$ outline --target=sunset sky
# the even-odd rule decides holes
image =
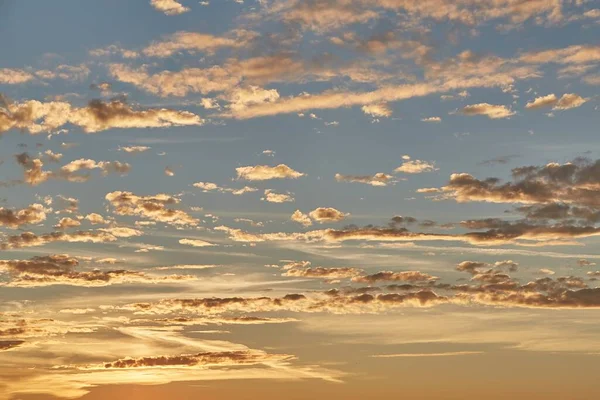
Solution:
[[[0,301],[0,400],[84,399],[89,400],[473,399],[582,400],[600,397],[597,380],[600,351],[600,0],[0,0]]]

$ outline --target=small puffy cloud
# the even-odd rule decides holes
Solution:
[[[24,225],[33,224],[37,224],[46,220],[46,209],[40,204],[33,204],[25,208],[16,210],[0,207],[0,226],[3,226],[11,228],[19,228]]]
[[[350,267],[339,267],[333,268],[315,267],[313,268],[294,268],[288,269],[281,275],[291,277],[318,278],[331,280],[332,279],[342,279],[355,277],[361,274],[362,270]]]
[[[93,225],[100,224],[105,224],[109,222],[107,221],[106,221],[102,215],[95,213],[90,213],[84,218],[87,220]]]
[[[74,227],[78,227],[82,224],[77,220],[69,217],[63,217],[65,218],[61,218],[61,219],[57,225],[55,225],[55,228],[62,229],[66,229]]]
[[[26,71],[17,69],[0,68],[0,84],[4,84],[13,85],[25,83],[35,79],[35,77],[30,73]]]
[[[336,181],[341,182],[350,182],[367,184],[373,186],[386,186],[390,183],[394,176],[380,172],[372,176],[364,175],[348,175],[336,174],[335,177]]]
[[[131,228],[125,227],[112,227],[108,228],[98,229],[101,231],[109,233],[114,236],[120,238],[136,237],[139,236],[143,235],[143,232],[139,230]]]
[[[117,150],[122,151],[128,153],[138,153],[147,151],[151,149],[150,147],[146,146],[122,146]]]
[[[119,215],[141,216],[149,219],[155,221],[178,226],[186,225],[195,226],[200,222],[197,219],[192,217],[184,211],[170,208],[168,206],[178,204],[180,200],[172,196],[165,194],[160,194],[149,196],[138,196],[130,192],[116,191],[107,194],[105,198],[114,208],[115,213]]]
[[[472,116],[477,115],[483,115],[488,117],[491,119],[496,119],[507,118],[516,114],[510,109],[503,105],[494,105],[487,103],[478,103],[480,104],[469,105],[464,107],[460,112],[464,115]]]
[[[352,279],[354,282],[369,283],[375,283],[381,281],[390,281],[413,282],[424,282],[434,281],[440,278],[428,274],[417,271],[407,271],[399,272],[383,271],[371,275],[356,277]]]
[[[334,208],[328,207],[319,207],[312,211],[308,214],[312,219],[320,223],[333,222],[338,222],[346,218],[349,214],[344,213]]]
[[[563,95],[558,101],[553,109],[564,110],[570,109],[572,108],[576,108],[586,103],[588,99],[586,99],[576,94],[570,93]]]
[[[560,99],[554,94],[550,94],[548,95],[535,98],[532,102],[526,104],[525,108],[532,110],[551,107],[556,110],[565,110],[579,107],[580,106],[587,102],[588,99],[582,97],[576,94],[572,93],[568,93],[563,95]]]
[[[277,193],[270,189],[266,189],[264,193],[265,197],[264,196],[263,200],[268,202],[275,203],[294,202],[294,198],[289,194]]]
[[[190,9],[184,6],[180,3],[175,0],[151,0],[150,3],[155,9],[162,12],[167,15],[178,15],[190,11]]]
[[[274,167],[263,165],[240,167],[236,168],[237,178],[252,181],[260,181],[274,179],[296,179],[305,175],[295,170],[284,164],[280,164]]]
[[[379,103],[373,104],[366,105],[361,108],[363,112],[367,115],[377,118],[378,117],[389,117],[392,115],[392,111],[386,103]]]
[[[538,97],[534,99],[534,101],[527,103],[525,107],[527,109],[537,109],[549,107],[553,107],[557,103],[558,99],[555,94],[549,94],[549,95]]]
[[[202,191],[206,193],[211,192],[231,193],[234,195],[242,195],[246,193],[256,192],[258,189],[253,187],[245,186],[239,189],[231,188],[221,187],[214,183],[210,182],[197,182],[192,185],[197,188],[202,189]]]
[[[394,172],[398,173],[400,172],[410,174],[415,174],[427,172],[433,172],[439,169],[435,167],[435,163],[426,161],[405,159],[402,165],[396,168]]]
[[[299,210],[297,210],[292,214],[291,219],[293,221],[299,223],[306,227],[310,226],[312,225],[312,221],[308,215],[303,213]]]
[[[220,106],[216,99],[210,98],[202,98],[200,103],[202,107],[209,110],[212,109],[220,109]]]
[[[238,88],[232,91],[228,99],[230,102],[229,107],[234,110],[240,110],[248,107],[266,103],[274,102],[278,100],[280,96],[276,89],[265,89],[255,86],[247,86],[249,87]]]
[[[179,242],[181,244],[187,245],[195,247],[208,247],[217,246],[214,244],[203,240],[195,239],[191,239],[183,238],[185,239],[180,239]]]
[[[433,117],[429,117],[421,119],[422,122],[427,122],[440,123],[442,119],[440,117],[434,116]]]
[[[541,274],[550,275],[554,275],[555,273],[556,272],[549,269],[543,268],[541,269],[539,269],[539,271]]]
[[[165,175],[168,176],[175,176],[175,174],[173,170],[169,167],[166,167],[164,171]]]

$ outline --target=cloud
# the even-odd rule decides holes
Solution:
[[[312,221],[307,214],[302,213],[300,210],[296,210],[292,215],[290,219],[295,222],[299,223],[306,227],[310,226],[312,225]]]
[[[237,178],[252,181],[259,181],[275,179],[296,179],[305,175],[305,174],[298,172],[284,164],[279,164],[278,166],[272,167],[266,165],[248,166],[236,168]]]
[[[0,226],[5,226],[11,228],[19,228],[24,225],[37,224],[46,220],[46,210],[43,205],[35,203],[23,209],[19,209],[17,210],[0,207]]]
[[[478,115],[483,115],[488,117],[491,119],[496,119],[507,118],[516,114],[510,109],[503,105],[494,105],[487,103],[478,103],[480,104],[469,105],[464,107],[460,112],[465,115],[471,116]]]
[[[528,109],[537,109],[549,107],[553,107],[557,103],[558,99],[555,94],[550,94],[548,95],[535,98],[532,102],[526,104],[525,108]]]
[[[41,168],[45,165],[40,159],[33,159],[26,153],[16,154],[17,163],[24,168],[24,182],[36,186],[50,179],[64,179],[73,182],[84,182],[89,179],[89,175],[82,175],[78,173],[84,170],[90,170],[97,169],[101,170],[103,175],[107,175],[111,173],[117,173],[121,175],[127,174],[131,168],[130,164],[117,161],[97,161],[89,159],[80,159],[72,161],[65,165],[56,171],[45,171]]]
[[[452,174],[449,183],[439,190],[447,197],[455,199],[460,202],[479,201],[498,203],[521,203],[528,204],[561,202],[569,204],[596,208],[600,208],[600,203],[597,199],[598,191],[597,186],[600,181],[600,175],[597,171],[600,160],[593,161],[583,158],[578,158],[565,164],[549,163],[543,166],[528,166],[512,169],[514,181],[501,184],[499,178],[488,178],[484,180],[480,180],[467,173]]]
[[[22,345],[25,342],[21,340],[0,340],[0,351],[6,351],[17,347]]]
[[[294,268],[288,269],[282,274],[283,276],[294,277],[319,278],[331,280],[332,279],[342,279],[355,277],[361,274],[362,270],[354,268],[348,267],[327,268],[323,267],[316,267],[312,268],[307,268],[303,269],[299,268]]]
[[[0,260],[0,269],[11,276],[10,281],[4,286],[21,287],[35,287],[55,285],[67,285],[93,287],[105,286],[117,283],[152,283],[161,282],[165,283],[192,280],[193,277],[180,275],[162,276],[151,276],[142,272],[125,270],[111,270],[105,271],[96,269],[88,271],[78,271],[74,268],[79,265],[79,260],[64,254],[45,256],[37,256],[27,260]]]
[[[26,71],[17,69],[0,68],[0,84],[4,84],[15,85],[25,83],[33,80],[36,78],[32,74]]]
[[[180,3],[175,0],[150,0],[151,6],[167,15],[178,15],[190,11],[190,9],[184,6]]]
[[[397,168],[393,171],[397,173],[400,172],[410,174],[417,174],[427,172],[432,172],[438,170],[435,166],[435,162],[430,162],[419,160],[406,160],[401,166]]]
[[[120,146],[118,150],[121,151],[128,153],[138,153],[147,151],[151,149],[150,147],[146,146]]]
[[[180,244],[189,245],[195,247],[206,247],[217,246],[214,244],[203,240],[195,239],[187,239],[183,238],[185,239],[180,239],[179,242]]]
[[[98,229],[101,231],[106,232],[116,237],[120,238],[124,238],[142,236],[143,232],[139,230],[131,228],[125,227],[120,227],[112,226],[114,227]]]
[[[64,217],[62,218],[61,218],[58,224],[54,226],[55,228],[62,229],[66,229],[74,227],[78,227],[82,224],[77,220],[69,217]]]
[[[270,189],[266,189],[264,193],[265,195],[266,196],[262,199],[268,202],[275,203],[293,202],[295,201],[293,197],[289,194],[287,194],[277,193]]]
[[[573,45],[565,48],[555,49],[523,53],[520,57],[520,61],[533,64],[555,63],[560,64],[586,64],[600,61],[600,46]]]
[[[13,129],[20,129],[33,134],[38,134],[44,132],[51,132],[69,123],[81,127],[84,132],[93,133],[116,128],[126,129],[137,128],[160,128],[176,126],[202,125],[204,121],[192,112],[167,109],[153,109],[137,110],[120,100],[113,100],[109,102],[98,100],[91,100],[86,107],[78,108],[73,108],[69,103],[57,101],[44,103],[34,100],[30,100],[23,103],[13,103],[5,104],[5,108],[0,108],[0,133]]]
[[[485,354],[481,351],[462,351],[460,352],[455,352],[433,353],[407,353],[385,354],[381,354],[370,356],[376,358],[394,358],[417,357],[417,358],[424,357],[447,357],[469,355],[474,355]]]
[[[221,48],[242,48],[249,45],[255,34],[249,31],[239,30],[233,32],[232,37],[219,37],[208,34],[180,31],[166,37],[161,41],[154,42],[143,50],[144,55],[151,57],[169,57],[173,55],[184,51],[192,53],[203,52],[210,54]]]
[[[441,2],[437,0],[409,0],[401,1],[379,0],[372,1],[356,0],[337,0],[328,2],[288,0],[269,10],[271,14],[276,13],[279,18],[290,24],[298,24],[304,28],[321,32],[339,29],[348,25],[363,24],[380,17],[380,13],[392,12],[400,19],[406,19],[409,26],[422,26],[434,22],[448,21],[452,23],[459,23],[470,27],[474,27],[489,21],[495,20],[506,21],[503,25],[497,23],[505,29],[518,27],[530,19],[539,24],[554,24],[563,21],[562,2],[548,1],[509,0],[498,3],[484,4],[477,1],[469,0],[458,2]]]
[[[180,71],[164,71],[154,74],[150,74],[145,66],[137,69],[133,69],[123,64],[110,64],[109,70],[112,77],[122,82],[131,84],[143,90],[153,94],[165,97],[170,96],[183,97],[191,93],[197,93],[206,94],[214,92],[221,92],[229,90],[236,86],[240,82],[240,77],[233,75],[227,70],[220,66],[214,66],[208,69],[192,68],[186,68]]]
[[[335,176],[336,181],[341,182],[350,182],[367,184],[373,186],[386,186],[392,182],[393,176],[380,172],[372,176],[364,175],[343,175],[338,173]]]
[[[138,196],[130,192],[118,191],[108,193],[105,197],[108,202],[114,207],[114,212],[119,215],[141,216],[157,222],[162,222],[170,225],[181,226],[189,225],[190,226],[196,226],[199,222],[197,219],[192,217],[184,211],[166,207],[168,206],[178,204],[181,200],[172,196],[165,194],[159,194],[148,196]]]
[[[563,95],[560,99],[553,94],[535,98],[532,102],[526,104],[525,109],[537,109],[551,107],[556,110],[565,110],[578,107],[586,103],[588,99],[586,99],[576,94],[568,93]]]
[[[92,214],[88,214],[85,218],[87,220],[93,225],[100,224],[105,224],[109,222],[107,221],[106,221],[102,215],[95,213],[90,213]]]
[[[390,117],[392,114],[392,112],[388,105],[384,103],[380,103],[378,104],[372,104],[366,105],[361,108],[364,113],[373,117]]]
[[[514,244],[524,246],[572,245],[574,239],[592,237],[600,235],[600,229],[593,226],[534,224],[523,222],[509,222],[495,219],[477,220],[462,221],[460,225],[473,231],[459,234],[450,234],[423,232],[412,232],[405,228],[367,226],[362,228],[353,226],[340,230],[332,229],[316,230],[305,232],[280,232],[255,234],[224,226],[217,226],[214,230],[226,232],[232,240],[239,242],[259,243],[264,242],[295,242],[299,241],[336,243],[348,241],[408,242],[431,241],[453,241],[464,242],[475,245],[497,246],[507,244]]]
[[[443,120],[439,117],[433,116],[435,117],[429,117],[421,119],[422,122],[428,122],[439,123]]]
[[[18,235],[7,236],[3,242],[0,242],[0,249],[3,250],[14,249],[28,247],[41,246],[50,243],[58,242],[77,243],[85,242],[90,243],[100,243],[111,242],[117,240],[116,237],[106,232],[84,231],[77,231],[72,233],[54,232],[46,234],[38,235],[31,232],[24,232]]]
[[[370,275],[354,277],[352,280],[353,282],[370,283],[375,283],[381,281],[391,281],[414,282],[423,282],[434,281],[440,278],[428,274],[417,271],[409,271],[397,272],[387,271],[383,271]]]
[[[338,222],[346,218],[349,214],[344,213],[334,208],[328,207],[319,207],[312,211],[308,214],[311,218],[317,222],[321,223],[332,222]]]
[[[242,195],[244,194],[258,191],[257,188],[245,186],[242,188],[237,189],[233,188],[229,188],[221,187],[214,183],[208,182],[197,182],[193,184],[194,187],[202,189],[205,193],[209,192],[216,191],[223,193],[231,193],[234,195]]]

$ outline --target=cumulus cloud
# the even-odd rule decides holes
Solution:
[[[168,206],[175,205],[181,201],[177,198],[166,194],[158,194],[150,196],[140,196],[136,195],[131,192],[118,191],[108,193],[105,197],[108,202],[114,207],[114,212],[119,215],[140,216],[158,222],[179,226],[196,226],[199,222],[197,219],[192,217],[184,211],[168,208]]]
[[[259,181],[275,179],[296,179],[305,175],[305,174],[298,172],[284,164],[280,164],[274,167],[263,165],[239,167],[236,169],[238,179],[253,181]]]
[[[89,175],[79,173],[82,171],[87,171],[96,169],[101,170],[103,175],[107,175],[111,173],[116,173],[122,175],[127,174],[131,168],[130,164],[117,161],[97,161],[89,159],[82,159],[74,160],[63,166],[58,171],[47,171],[43,170],[44,164],[41,159],[33,159],[26,153],[16,154],[17,163],[24,168],[24,182],[36,186],[50,179],[64,179],[73,182],[84,182],[89,179]]]
[[[146,146],[120,146],[118,150],[121,151],[128,153],[138,153],[147,151],[151,149],[150,147]]]
[[[195,247],[206,247],[217,246],[214,244],[203,240],[197,239],[189,239],[183,238],[185,239],[180,239],[179,242],[180,244],[189,245]]]
[[[0,207],[0,226],[5,226],[11,228],[19,228],[24,225],[33,224],[37,224],[46,220],[46,209],[43,205],[35,203],[23,209],[11,209]]]
[[[452,174],[449,183],[439,190],[446,196],[453,198],[460,202],[479,201],[498,203],[517,203],[532,204],[565,203],[575,205],[598,208],[600,204],[597,199],[600,176],[597,171],[600,160],[593,161],[583,158],[579,158],[565,164],[551,163],[541,166],[527,166],[512,169],[512,175],[515,181],[502,184],[498,178],[491,178],[480,180],[467,173]]]
[[[330,280],[350,278],[356,277],[362,273],[362,270],[350,267],[337,267],[333,268],[317,267],[311,268],[294,268],[288,269],[281,275],[291,277],[320,278]]]
[[[77,243],[85,242],[88,243],[100,243],[111,242],[117,240],[116,237],[106,232],[84,231],[77,231],[72,233],[58,232],[53,232],[51,233],[38,235],[31,232],[24,232],[18,235],[7,236],[3,242],[0,242],[0,249],[4,250],[28,247],[41,246],[50,243],[58,242]]]
[[[79,271],[75,269],[79,264],[79,260],[66,254],[44,256],[37,256],[27,260],[0,260],[0,270],[10,275],[11,279],[5,286],[22,287],[34,287],[56,285],[86,286],[91,287],[105,286],[120,283],[137,283],[178,282],[195,279],[190,276],[177,275],[163,276],[151,276],[142,272],[126,270],[101,270],[97,269],[86,271]]]
[[[375,283],[381,281],[394,281],[413,282],[434,281],[440,278],[428,274],[417,271],[409,271],[397,272],[387,271],[383,271],[370,275],[354,277],[352,280],[355,282],[368,283]]]
[[[211,192],[231,193],[234,195],[242,195],[246,193],[256,192],[258,189],[253,187],[245,186],[239,189],[222,187],[214,183],[210,182],[197,182],[192,185],[197,188],[202,189],[202,191],[206,193]]]
[[[270,189],[266,189],[264,193],[265,197],[264,196],[263,200],[268,202],[275,203],[294,202],[295,200],[289,193],[287,194],[281,193],[277,193]]]
[[[312,221],[308,215],[303,213],[299,210],[296,210],[292,215],[290,219],[295,222],[302,224],[303,226],[307,227],[312,225]]]
[[[478,115],[482,115],[486,116],[491,119],[496,119],[507,118],[516,114],[510,109],[503,105],[494,105],[487,103],[478,103],[480,104],[469,105],[464,107],[460,112],[465,115],[471,116]]]
[[[373,186],[386,186],[392,182],[393,177],[394,176],[379,172],[372,176],[364,175],[348,175],[336,174],[335,177],[336,181],[341,182],[350,182],[367,184]]]
[[[87,220],[93,225],[100,224],[104,224],[108,223],[102,215],[95,213],[90,213],[84,218]]]
[[[69,217],[63,217],[63,219],[62,217],[56,226],[55,224],[55,228],[62,229],[66,229],[74,227],[78,227],[82,224],[77,220]]]
[[[371,116],[376,118],[379,117],[390,117],[392,114],[392,112],[388,105],[384,103],[380,103],[378,104],[372,104],[366,105],[361,108],[364,113]]]
[[[572,93],[568,93],[563,95],[560,99],[555,96],[557,95],[551,94],[535,98],[532,102],[526,104],[525,109],[534,109],[547,108],[551,107],[556,110],[565,110],[578,107],[586,103],[588,99],[586,99],[576,94]]]
[[[328,207],[319,207],[312,211],[308,214],[313,220],[319,223],[338,222],[346,218],[349,214],[340,211],[334,208]]]
[[[167,15],[178,15],[190,11],[188,7],[183,6],[182,4],[175,0],[150,0],[150,4],[157,10],[162,12]]]
[[[26,71],[17,69],[0,68],[0,84],[6,84],[13,85],[25,83],[33,80],[36,78],[32,74]]]
[[[202,125],[204,121],[192,112],[167,109],[135,109],[121,100],[114,100],[107,102],[92,99],[86,107],[74,108],[69,103],[58,101],[43,103],[32,99],[23,103],[10,103],[4,104],[4,108],[0,107],[0,133],[13,129],[19,129],[34,134],[45,132],[52,132],[69,123],[81,127],[84,132],[93,133],[116,128],[126,129],[137,128],[160,128],[176,126]]]
[[[393,171],[397,173],[400,172],[410,174],[417,174],[427,172],[433,172],[439,169],[435,167],[435,163],[426,161],[418,160],[412,160],[411,161],[409,157],[401,166],[397,168]]]

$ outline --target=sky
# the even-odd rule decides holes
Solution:
[[[598,139],[600,71],[600,0],[67,0],[0,0],[0,283],[0,400],[117,399],[391,399],[588,399],[600,396],[596,373],[600,347],[600,143]]]

